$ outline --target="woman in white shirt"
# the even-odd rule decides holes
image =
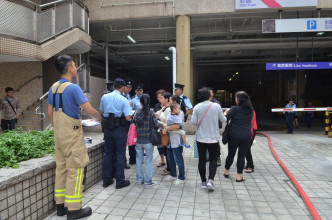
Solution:
[[[156,117],[165,124],[166,124],[167,117],[170,111],[170,100],[171,94],[167,92],[163,93],[161,98],[160,101],[160,102],[163,107],[160,111],[156,112]],[[163,146],[164,151],[164,155],[166,158],[166,168],[162,174],[164,176],[170,175],[169,162],[167,158],[167,146]]]
[[[196,133],[198,151],[199,153],[199,162],[198,167],[202,182],[202,188],[204,189],[208,188],[208,190],[213,191],[214,189],[214,185],[213,183],[217,168],[217,159],[219,156],[219,142],[220,138],[219,127],[219,122],[226,122],[226,117],[225,117],[219,104],[211,102],[211,94],[209,88],[204,87],[198,91],[198,98],[201,102],[194,107],[191,123],[198,126],[199,124],[199,127]],[[207,182],[206,175],[206,153],[208,149],[209,155],[209,176]]]

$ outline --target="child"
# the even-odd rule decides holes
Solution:
[[[183,184],[185,179],[185,167],[182,152],[183,154],[183,146],[190,147],[186,142],[185,132],[181,129],[170,131],[168,129],[169,126],[176,125],[180,125],[180,129],[183,125],[183,122],[179,115],[180,111],[180,105],[176,103],[172,103],[170,107],[171,112],[167,115],[167,125],[166,129],[169,134],[169,145],[167,148],[167,156],[169,163],[170,171],[170,175],[164,180],[175,180],[173,183],[176,185]],[[178,166],[179,174],[177,176],[177,171],[176,166]],[[186,144],[182,144],[181,137],[184,140],[182,141]]]
[[[185,131],[181,129],[183,125],[183,122],[179,115],[181,110],[180,109],[180,105],[177,103],[172,103],[170,107],[171,112],[170,113],[167,118],[167,126],[172,126],[170,125],[178,124],[180,125],[180,129],[173,131],[168,131],[169,134],[173,136],[177,135],[181,135],[182,139],[182,144],[180,139],[179,147],[180,146],[185,146],[186,148],[190,148],[190,146],[186,141],[186,135]]]

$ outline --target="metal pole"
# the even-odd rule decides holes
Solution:
[[[106,83],[110,82],[109,81],[109,72],[108,57],[108,46],[106,43],[105,54],[105,59],[106,71],[105,75],[106,73]]]
[[[172,51],[172,59],[173,75],[173,83],[172,87],[174,86],[177,81],[177,68],[176,61],[177,63],[176,52],[176,48],[174,47],[170,47],[169,50]],[[174,91],[173,89],[173,94],[175,94]]]
[[[325,135],[328,135],[330,127],[329,112],[330,111],[326,111],[325,114]]]
[[[41,115],[42,118],[41,123],[41,129],[43,132],[44,128],[44,119]],[[43,105],[43,101],[41,101],[40,104],[40,108],[42,113],[44,113]]]

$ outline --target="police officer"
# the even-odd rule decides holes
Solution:
[[[124,80],[126,81],[126,85],[125,90],[123,94],[124,98],[125,96],[129,102],[131,107],[133,106],[133,104],[132,100],[130,96],[130,93],[132,89],[132,81],[128,79]],[[127,133],[128,133],[131,122],[129,120],[127,123]],[[127,163],[127,159],[126,157],[125,169],[130,169],[130,167]],[[129,153],[131,147],[128,147]]]
[[[90,104],[79,86],[71,83],[73,78],[77,76],[77,71],[74,62],[70,56],[64,55],[57,58],[55,64],[56,69],[60,72],[61,78],[58,82],[54,83],[49,90],[48,97],[48,116],[50,121],[54,128],[55,154],[56,167],[55,190],[55,200],[57,208],[57,215],[62,216],[67,214],[67,219],[77,219],[86,217],[91,215],[92,211],[90,207],[82,208],[82,194],[84,186],[84,176],[86,172],[86,167],[89,161],[88,152],[84,142],[82,126],[80,118],[80,107],[84,109],[93,119],[100,120],[100,115]]]
[[[286,120],[286,124],[288,129],[287,133],[289,134],[293,134],[293,123],[295,114],[292,110],[292,112],[285,112]],[[296,108],[296,104],[294,103],[294,99],[290,98],[289,99],[289,103],[284,107],[287,108],[291,108],[295,109]]]
[[[100,110],[103,115],[102,123],[104,130],[104,135],[105,143],[103,165],[102,171],[103,181],[103,187],[107,187],[115,182],[112,178],[116,178],[116,189],[121,189],[121,188],[129,186],[130,184],[129,180],[125,180],[124,170],[125,162],[126,143],[127,137],[127,131],[126,120],[130,122],[132,111],[128,100],[121,94],[125,91],[126,83],[122,78],[117,78],[114,83],[114,90],[112,93],[106,94],[102,97],[100,106]],[[112,174],[115,166],[115,176]],[[114,157],[116,158],[114,161]]]
[[[143,89],[144,85],[142,84],[136,84],[135,87],[135,91],[136,95],[132,98],[133,106],[133,110],[136,111],[142,108],[140,101],[140,97],[143,93]]]
[[[185,120],[183,121],[186,121],[189,114],[193,111],[193,107],[190,101],[187,97],[183,95],[183,91],[184,85],[176,83],[175,82],[175,87],[174,91],[175,95],[179,96],[180,98],[180,105],[181,109],[185,114]]]
[[[129,102],[131,107],[133,106],[133,104],[132,100],[130,96],[130,93],[132,89],[132,81],[128,79],[126,80],[124,81],[126,81],[126,85],[125,90],[123,94],[124,98],[125,96]]]

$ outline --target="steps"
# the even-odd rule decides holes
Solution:
[[[18,122],[16,125],[16,128],[21,128],[25,131],[33,130],[37,130],[40,131],[41,129],[41,125],[42,121],[41,119],[41,115],[39,115],[35,114],[35,110],[40,104],[39,102],[35,102],[25,110],[22,113],[19,117]]]

